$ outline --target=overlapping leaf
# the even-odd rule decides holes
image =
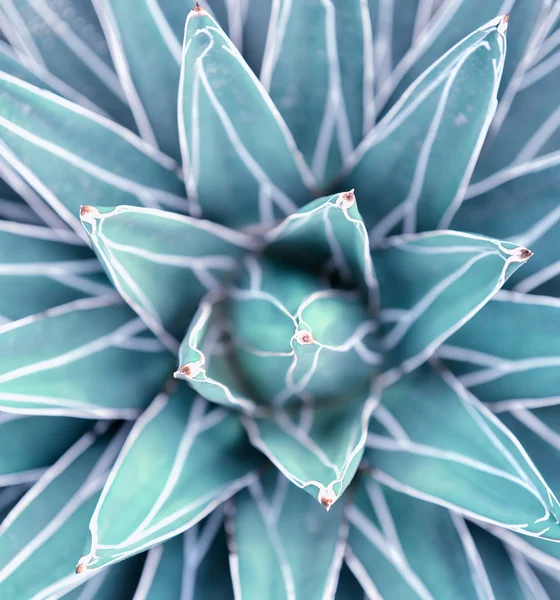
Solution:
[[[76,561],[84,546],[87,523],[107,476],[108,471],[122,444],[127,431],[121,431],[113,439],[112,430],[97,439],[94,434],[88,433],[79,440],[52,466],[14,508],[0,526],[0,594],[2,598],[16,598],[20,600],[27,600],[52,597],[81,583],[82,579],[74,573]]]
[[[293,133],[297,144],[319,185],[323,186],[337,176],[344,160],[353,151],[374,122],[373,91],[373,45],[368,4],[362,0],[310,2],[294,2],[287,0],[275,4],[270,24],[271,36],[264,55],[261,80]]]
[[[560,403],[560,347],[558,337],[560,329],[560,299],[525,295],[502,291],[485,308],[448,340],[438,353],[446,360],[462,384],[479,399],[489,404],[490,408],[497,412],[523,407],[532,408]]]
[[[102,276],[102,268],[90,251],[74,233],[4,221],[0,221],[0,283],[2,290],[0,297],[0,317],[2,324],[36,314],[68,302],[92,296],[115,294],[108,281]]]
[[[460,598],[467,600],[490,599],[494,597],[482,562],[475,548],[466,524],[461,517],[441,507],[405,495],[371,481],[363,480],[354,503],[348,510],[350,527],[346,557],[347,563],[369,598],[387,598],[435,600],[447,600],[451,598]]]
[[[163,544],[155,547],[149,551],[144,570],[134,597],[135,600],[160,600],[164,598],[190,598],[232,600],[234,596],[228,563],[228,552],[223,527],[223,509],[218,508],[203,523],[192,526],[184,535],[175,537]]]
[[[142,554],[104,570],[92,577],[87,578],[86,582],[75,589],[76,581],[72,579],[67,587],[74,587],[73,590],[61,597],[64,600],[110,600],[140,600],[136,595],[137,586],[140,586],[141,576],[148,567],[146,555]],[[82,574],[80,580],[86,579]]]
[[[307,185],[312,185],[312,179],[285,123],[265,91],[235,47],[207,12],[199,8],[190,12],[186,25],[179,95],[179,130],[187,191],[191,205],[191,214],[236,227],[261,223],[270,225],[279,217],[289,214],[311,198]],[[217,172],[227,172],[227,177],[216,177]]]
[[[409,371],[425,361],[450,335],[456,331],[485,305],[504,283],[531,255],[529,251],[514,244],[470,234],[446,231],[389,238],[384,247],[373,254],[381,295],[381,320],[384,325],[384,335],[380,343],[387,354],[388,381],[397,379],[399,370]]]
[[[236,416],[221,409],[210,410],[211,405],[184,386],[171,396],[159,395],[137,421],[112,471],[90,523],[92,542],[90,551],[80,562],[88,569],[97,569],[126,558],[174,536],[191,527],[255,477],[254,469],[262,464],[262,459],[251,450]]]
[[[0,5],[8,22],[2,29],[10,42],[22,55],[28,55],[35,63],[85,96],[108,113],[119,122],[127,126],[133,126],[133,119],[110,57],[108,46],[93,7],[89,2],[72,3],[37,0],[1,0]]]
[[[171,373],[173,357],[147,330],[146,325],[125,305],[115,295],[77,300],[42,313],[0,326],[0,409],[11,412],[40,415],[66,415],[85,418],[134,418],[154,397]]]
[[[384,391],[383,402],[374,413],[370,428],[365,456],[377,480],[395,489],[524,534],[555,540],[559,540],[560,530],[556,516],[559,508],[558,501],[515,436],[447,371],[437,372],[425,365]]]
[[[23,483],[36,481],[46,467],[50,466],[75,442],[91,427],[91,421],[68,418],[50,418],[31,416],[23,416],[6,413],[0,413],[0,438],[2,442],[0,448],[0,486],[7,486]]]
[[[547,0],[516,0],[510,20],[511,30],[508,40],[508,56],[503,80],[510,80],[509,86],[504,91],[482,155],[473,176],[473,181],[478,182],[508,167],[521,164],[560,148],[560,114],[556,100],[550,91],[558,86],[560,80],[557,23],[560,12],[560,4]],[[528,42],[525,47],[517,42],[528,38]]]
[[[206,292],[216,288],[237,265],[237,261],[246,251],[255,247],[255,243],[251,238],[212,223],[158,210],[122,206],[113,209],[84,207],[80,215],[94,248],[119,292],[146,323],[170,348],[176,349],[184,335],[201,299]]]
[[[416,232],[440,228],[448,223],[461,201],[497,105],[497,94],[505,56],[505,21],[498,18],[471,34],[437,61],[414,82],[391,111],[365,139],[346,163],[347,180],[361,200],[361,210],[374,246],[392,231]],[[449,161],[450,148],[454,159]]]
[[[82,107],[6,74],[1,74],[0,79],[0,138],[3,157],[58,213],[62,218],[83,235],[77,215],[80,204],[106,205],[129,204],[157,207],[162,206],[181,212],[186,210],[183,184],[175,172],[175,162],[159,153],[129,131],[109,120]]]
[[[384,112],[398,101],[412,83],[418,77],[439,59],[445,53],[462,39],[491,19],[510,10],[514,4],[516,0],[506,3],[502,0],[450,0],[442,3],[436,14],[424,29],[422,33],[393,71],[377,95],[377,112]]]
[[[143,138],[152,145],[160,148],[177,160],[181,159],[177,126],[177,94],[179,82],[181,55],[181,43],[175,35],[163,9],[157,1],[139,1],[132,11],[129,0],[92,0],[106,35],[121,83],[135,118],[138,130]],[[188,2],[180,2],[171,15],[176,22],[183,24],[191,7]]]
[[[236,600],[259,598],[274,600],[287,600],[291,598],[307,598],[311,600],[325,600],[333,598],[342,562],[347,528],[343,520],[344,513],[342,503],[333,508],[329,516],[306,494],[295,488],[280,474],[269,473],[261,479],[253,482],[231,501],[228,529],[231,556],[230,561],[236,592]]]
[[[560,262],[558,254],[558,237],[560,233],[560,208],[558,202],[558,183],[560,179],[560,151],[546,156],[505,169],[470,187],[463,205],[453,221],[453,227],[466,231],[475,231],[529,245],[535,254],[534,260],[511,280],[511,286],[518,291],[554,295],[560,294]]]

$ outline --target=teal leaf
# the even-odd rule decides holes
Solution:
[[[88,433],[81,438],[48,470],[11,511],[0,526],[0,597],[22,600],[57,597],[57,593],[67,591],[83,582],[82,576],[75,575],[76,557],[83,551],[88,521],[98,498],[110,468],[126,436],[124,428],[113,437],[112,430],[97,438],[93,433]]]
[[[374,246],[392,232],[412,233],[446,227],[461,202],[497,105],[497,94],[505,57],[505,21],[498,18],[471,34],[438,60],[411,85],[396,105],[364,140],[346,163],[347,180],[361,200],[360,208]]]
[[[483,180],[471,185],[461,208],[452,222],[453,227],[508,239],[521,244],[528,244],[536,255],[526,268],[512,278],[510,287],[520,292],[534,292],[539,294],[560,295],[560,264],[557,241],[560,234],[560,208],[558,204],[558,183],[560,179],[560,151],[505,169]],[[534,198],[529,203],[528,197]]]
[[[490,586],[495,598],[505,598],[513,600],[525,600],[532,595],[525,595],[519,571],[526,569],[526,563],[515,554],[498,539],[481,528],[470,523],[469,530],[477,551],[478,557],[486,572]]]
[[[333,598],[342,562],[347,528],[343,518],[344,514],[342,503],[332,509],[328,515],[306,494],[292,486],[281,474],[270,473],[261,479],[252,482],[247,489],[236,495],[229,507],[228,532],[230,539],[231,565],[237,600],[261,598],[284,600],[290,598],[305,598],[311,600],[322,600]]]
[[[361,483],[354,502],[347,512],[350,527],[346,562],[360,583],[369,598],[396,598],[404,600],[448,600],[455,597],[464,600],[477,600],[481,598],[493,598],[482,563],[477,555],[465,521],[460,516],[434,504],[421,501],[364,478]]]
[[[366,386],[333,400],[331,404],[305,404],[275,408],[271,413],[260,416],[243,415],[241,420],[246,429],[252,444],[267,456],[290,481],[307,492],[328,510],[339,499],[354,477],[364,451],[369,418],[379,397]]]
[[[1,5],[10,27],[3,27],[10,43],[24,55],[29,55],[35,63],[80,93],[124,125],[129,127],[135,125],[124,94],[113,66],[106,40],[92,4],[88,2],[71,3],[49,2],[34,0],[2,0]]]
[[[150,600],[172,600],[182,598],[232,600],[234,596],[228,563],[228,552],[223,526],[223,508],[217,508],[204,522],[194,525],[182,535],[175,536],[164,544],[150,548],[144,570],[137,589],[135,599]],[[118,565],[127,564],[129,559]]]
[[[36,314],[68,302],[92,296],[109,295],[116,295],[109,282],[102,276],[102,268],[91,252],[74,233],[10,222],[0,221],[0,285],[2,289],[0,296],[0,324],[4,324]]]
[[[90,552],[79,561],[87,569],[95,570],[126,558],[179,534],[191,527],[237,491],[249,483],[256,475],[254,471],[262,462],[246,441],[241,425],[235,416],[221,409],[211,409],[211,405],[184,386],[171,396],[160,394],[137,421],[111,473],[91,520],[90,527],[92,541]]]
[[[77,418],[132,419],[153,399],[171,373],[173,357],[147,330],[146,326],[130,309],[114,296],[101,296],[81,299],[20,320],[0,326],[0,409],[22,414],[71,416]]]
[[[503,169],[521,164],[560,148],[560,127],[558,104],[548,90],[557,88],[560,82],[559,56],[557,42],[557,23],[560,7],[554,2],[547,0],[516,0],[511,14],[507,56],[503,79],[504,83],[509,82],[507,87],[503,85],[503,93],[480,160],[473,175],[473,181],[478,182]]]
[[[62,596],[62,600],[108,600],[139,600],[135,594],[136,586],[140,584],[142,574],[148,567],[146,555],[142,554],[104,570],[94,576],[87,579],[85,583],[76,588],[74,580],[67,586],[74,588],[71,592]],[[167,600],[162,597],[161,600]],[[83,579],[83,575],[79,577]]]
[[[180,152],[177,125],[177,94],[179,83],[181,56],[181,44],[174,33],[164,11],[157,1],[139,2],[132,11],[129,0],[92,0],[104,30],[123,89],[135,118],[136,124],[142,138],[155,147],[180,161]],[[183,25],[190,7],[188,1],[179,2],[180,12],[176,8],[172,17]]]
[[[440,231],[414,235],[397,236],[388,239],[382,248],[373,254],[381,295],[382,348],[387,352],[386,365],[388,382],[397,378],[400,371],[408,372],[424,362],[439,346],[482,308],[503,285],[506,280],[531,256],[531,252],[517,245],[475,235],[448,231]]]
[[[308,187],[313,186],[313,179],[306,166],[285,123],[266,92],[235,47],[207,12],[198,8],[190,12],[186,25],[179,93],[179,130],[187,191],[193,216],[201,216],[236,228],[244,225],[271,224],[280,217],[290,214],[312,198]]]
[[[91,427],[91,421],[78,419],[29,416],[0,413],[0,438],[2,442],[0,449],[0,487],[15,485],[19,483],[34,482],[42,474],[44,469],[50,466],[74,443]]]
[[[45,89],[64,97],[74,102],[104,115],[103,111],[86,97],[58,78],[38,63],[30,56],[21,53],[18,55],[11,46],[0,40],[0,71],[11,75],[38,87]]]
[[[449,339],[438,352],[465,387],[475,396],[486,403],[495,412],[560,404],[560,392],[558,386],[560,379],[560,347],[558,341],[558,332],[560,328],[560,299],[501,291],[486,307]]]
[[[275,228],[267,234],[265,253],[270,256],[276,255],[280,258],[317,270],[322,270],[327,277],[334,274],[347,285],[353,284],[360,288],[368,305],[374,309],[377,302],[378,288],[369,248],[368,234],[360,213],[353,190],[315,200],[287,218]]]
[[[103,208],[83,207],[81,211],[82,221],[96,252],[120,294],[160,339],[173,350],[179,349],[177,339],[182,339],[203,296],[209,291],[215,289],[237,267],[237,261],[247,250],[255,248],[255,242],[249,237],[210,222],[154,209],[120,206],[116,208]]]
[[[80,204],[105,205],[128,204],[170,208],[184,213],[187,206],[183,184],[175,172],[176,165],[172,160],[158,152],[128,130],[101,116],[78,105],[5,74],[0,74],[0,137],[3,157],[57,212],[69,224],[81,235],[85,237],[77,216]]]
[[[376,480],[397,490],[460,512],[465,515],[536,538],[559,540],[560,529],[555,515],[558,511],[558,501],[514,434],[473,396],[447,371],[424,366],[383,391],[382,403],[373,414],[365,456]]]
[[[343,163],[373,125],[373,60],[374,52],[368,4],[362,0],[349,0],[342,2],[294,2],[287,0],[275,4],[270,23],[270,34],[263,61],[261,80],[294,135],[295,140],[321,189],[339,173]]]
[[[503,0],[448,0],[443,2],[434,16],[423,30],[422,34],[403,57],[393,70],[378,93],[376,99],[378,113],[383,114],[399,100],[408,88],[417,78],[440,58],[463,39],[492,19],[509,8],[516,0],[509,4],[504,4]]]

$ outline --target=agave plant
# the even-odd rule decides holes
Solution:
[[[560,598],[560,269],[560,51],[560,2],[547,0],[210,0],[203,6],[170,0],[0,0],[0,185],[0,259],[0,599],[5,600],[201,600],[531,599]]]

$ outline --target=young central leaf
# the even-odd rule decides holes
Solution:
[[[269,258],[265,258],[258,262],[254,261],[241,273],[227,303],[226,316],[230,326],[233,357],[240,377],[246,385],[255,402],[282,405],[295,400],[306,402],[327,402],[367,384],[372,366],[361,358],[363,347],[372,346],[375,327],[358,292],[354,290],[332,289],[318,274],[281,263]]]

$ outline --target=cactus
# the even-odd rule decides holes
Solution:
[[[0,187],[0,440],[0,598],[7,600],[201,599],[342,600],[359,598],[486,599],[557,598],[560,590],[560,418],[560,294],[557,246],[559,211],[557,108],[557,0],[511,0],[511,19],[500,0],[411,0],[406,6],[375,0],[212,0],[192,7],[170,0],[0,1]]]

